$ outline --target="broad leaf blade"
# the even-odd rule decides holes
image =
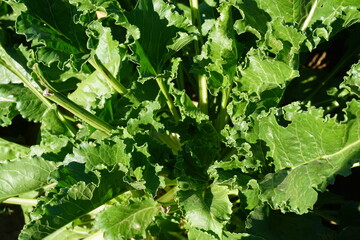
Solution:
[[[79,24],[74,24],[74,16],[77,12],[76,8],[63,0],[22,0],[21,2],[25,4],[27,8],[19,17],[16,22],[17,32],[26,36],[28,41],[33,41],[33,45],[37,46],[36,56],[38,60],[48,65],[54,62],[59,62],[60,66],[71,60],[71,63],[78,68],[85,60],[80,58],[88,53],[86,46],[87,38],[85,32],[85,28]]]
[[[16,195],[34,190],[42,187],[46,185],[51,172],[55,170],[55,164],[38,157],[34,157],[32,158],[21,158],[14,161],[4,162],[0,163],[0,199],[5,199]]]
[[[104,231],[104,237],[107,239],[111,239],[115,240],[121,237],[127,239],[132,238],[136,236],[140,236],[145,237],[145,233],[147,228],[154,219],[156,215],[160,212],[160,206],[151,198],[146,198],[142,200],[136,200],[132,203],[126,206],[113,206],[105,210],[97,216],[96,225],[99,229]]]
[[[342,29],[350,26],[360,21],[360,10],[359,12],[360,5],[359,1],[355,0],[346,0],[348,1],[340,0],[320,0],[317,6],[313,16],[312,16],[310,24],[315,24],[315,27],[317,22],[321,21],[327,30],[333,35]],[[340,19],[341,24],[337,25],[335,21],[339,21]]]
[[[269,202],[272,207],[284,211],[290,211],[302,214],[308,212],[313,206],[317,199],[317,195],[316,190],[323,190],[330,183],[332,183],[336,174],[347,175],[352,164],[359,161],[360,145],[360,132],[359,128],[360,104],[354,101],[349,104],[347,112],[349,120],[345,123],[340,124],[336,123],[335,119],[328,119],[325,123],[322,117],[322,112],[315,109],[311,109],[306,112],[299,112],[289,107],[285,118],[292,122],[286,127],[280,126],[273,114],[263,118],[260,117],[256,124],[256,128],[259,132],[259,137],[264,140],[271,150],[267,153],[267,157],[273,158],[276,172],[272,174],[268,174],[260,183],[260,198],[264,201]]]
[[[13,83],[18,84],[23,82],[12,72],[4,65],[3,66],[0,62],[0,73],[1,75],[0,84],[6,84]],[[1,54],[2,49],[3,50],[1,46],[0,49],[0,57],[3,58],[4,58],[4,55]],[[19,67],[19,64],[15,61],[13,60],[12,62],[17,66]],[[25,73],[25,72],[26,71],[22,72]],[[20,67],[19,69],[21,69]]]
[[[92,171],[98,169],[102,169],[106,168],[111,169],[117,165],[126,172],[131,160],[131,154],[127,150],[127,146],[123,140],[117,137],[116,137],[111,140],[104,141],[100,141],[96,143],[89,143],[85,142],[81,143],[79,147],[74,149],[72,154],[67,155],[65,162],[73,162],[84,163],[87,171]]]
[[[4,139],[0,138],[0,150],[1,148],[0,157],[0,161],[5,160],[11,160],[20,157],[22,157],[28,154],[30,150],[29,148],[18,144],[13,142],[8,141]]]
[[[204,190],[180,190],[177,192],[177,196],[179,204],[184,212],[185,217],[189,223],[189,227],[194,228],[198,228],[205,231],[210,232],[216,236],[221,237],[223,227],[229,219],[231,214],[231,207],[232,205],[228,198],[227,193],[227,188],[223,186],[217,185],[213,185],[209,188]]]
[[[308,3],[313,1],[299,0],[290,0],[292,1],[282,0],[274,2],[267,0],[256,0],[260,8],[266,10],[272,18],[279,17],[283,17],[285,22],[299,25],[298,24],[303,21],[307,14],[311,6],[311,5]]]
[[[299,75],[298,71],[293,67],[295,66],[290,66],[286,63],[278,60],[269,58],[261,55],[257,51],[253,50],[248,55],[248,66],[240,70],[242,77],[238,80],[239,86],[240,84],[239,90],[246,91],[250,94],[254,92],[259,95],[264,91],[273,89],[278,88],[285,88],[285,83],[293,79]]]
[[[72,163],[58,170],[58,185],[37,207],[35,211],[33,221],[26,225],[18,238],[23,240],[34,239],[42,239],[50,234],[83,215],[95,209],[125,191],[127,186],[123,181],[124,176],[122,172],[115,171],[111,172],[105,171],[95,173],[93,172],[85,173],[83,165],[76,163]]]
[[[238,34],[243,34],[241,33],[248,32],[253,33],[260,41],[267,31],[268,28],[266,23],[271,21],[271,17],[267,12],[260,8],[258,3],[255,1],[239,1],[238,6],[243,18],[235,22],[234,27]]]
[[[204,240],[217,240],[215,239],[217,238],[210,234],[195,228],[191,228],[188,232],[188,239],[191,240],[201,239]]]
[[[28,89],[20,85],[13,85],[7,84],[5,85],[0,85],[0,102],[4,101],[5,102],[12,102],[15,106],[17,111],[25,118],[31,121],[38,122],[42,119],[44,113],[47,108],[45,104],[40,100]]]
[[[86,77],[88,78],[82,80],[82,82],[77,85],[77,89],[68,96],[70,100],[71,100],[84,108],[89,111],[92,110],[104,108],[105,103],[106,99],[110,98],[114,90],[109,85],[98,71],[94,71],[94,72]]]

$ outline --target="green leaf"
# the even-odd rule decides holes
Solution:
[[[359,10],[360,4],[358,1],[354,0],[345,1],[341,0],[333,0],[327,1],[323,0],[319,0],[319,2],[317,6],[313,16],[312,16],[310,24],[315,24],[319,21],[321,21],[326,30],[333,34],[333,35],[342,29],[346,28],[360,21],[360,12]],[[341,24],[337,26],[336,22],[341,22]]]
[[[126,51],[123,45],[116,40],[114,38],[110,28],[102,26],[101,22],[93,21],[88,27],[88,34],[92,33],[91,34],[93,39],[91,39],[93,45],[95,41],[97,46],[90,46],[94,51],[94,53],[106,68],[115,76],[117,76],[120,69],[121,63],[124,59],[123,59],[126,55]]]
[[[292,26],[285,25],[282,18],[274,18],[268,25],[262,41],[258,41],[259,49],[254,48],[249,51],[243,65],[238,67],[241,77],[235,79],[238,85],[234,88],[230,97],[232,100],[228,105],[227,110],[233,123],[238,123],[244,120],[248,115],[259,112],[263,110],[267,110],[272,107],[276,107],[279,103],[285,90],[287,83],[299,76],[298,65],[299,67],[299,51],[305,39],[305,35],[300,32]],[[273,55],[264,54],[262,52],[271,52]],[[263,49],[267,51],[261,51]]]
[[[161,107],[158,101],[143,101],[139,107],[133,112],[128,112],[132,114],[130,115],[127,121],[127,129],[132,136],[136,133],[144,131],[145,127],[145,126],[149,126],[157,131],[159,131],[159,129],[163,129],[164,125],[157,121],[156,120],[156,113]]]
[[[101,170],[104,169],[113,170],[114,168],[118,169],[126,174],[127,178],[126,182],[136,189],[145,190],[155,196],[157,189],[162,183],[161,177],[156,174],[163,168],[157,164],[153,164],[150,162],[152,158],[148,152],[148,144],[150,144],[150,139],[142,146],[137,146],[137,142],[131,139],[122,139],[119,137],[112,137],[114,138],[89,143],[83,142],[76,148],[73,149],[73,154],[68,154],[65,159],[65,163],[74,162],[85,164],[87,171]],[[162,150],[156,151],[159,155]]]
[[[0,147],[1,151],[0,156],[0,161],[5,160],[11,160],[17,158],[22,157],[28,154],[30,150],[29,148],[6,140],[2,138],[0,138]]]
[[[165,186],[164,181],[164,177],[159,174],[163,168],[163,167],[157,163],[151,163],[150,160],[157,161],[152,156],[146,155],[140,151],[138,152],[132,152],[132,158],[131,169],[129,172],[127,182],[134,188],[140,190],[144,190],[153,196],[156,196],[158,188],[164,188]],[[137,147],[137,149],[143,148],[145,147]]]
[[[43,96],[36,91],[40,90],[37,85],[37,84],[32,81],[25,62],[19,60],[25,57],[19,52],[15,52],[11,49],[6,49],[2,46],[0,46],[0,69],[5,76],[0,81],[0,104],[3,108],[1,112],[0,123],[1,126],[6,126],[11,124],[11,120],[19,113],[25,118],[31,121],[37,122],[41,120],[43,114],[46,109],[46,106],[43,99],[39,99]],[[19,46],[18,49],[24,50],[24,46]],[[27,88],[23,87],[20,83],[26,84]],[[37,99],[33,93],[38,93]]]
[[[137,27],[140,32],[140,36],[133,36],[136,41],[131,47],[135,53],[138,60],[140,73],[144,76],[154,76],[162,72],[164,65],[170,58],[173,54],[189,43],[195,38],[188,33],[192,34],[196,33],[196,29],[190,25],[189,20],[175,12],[172,6],[159,0],[152,1],[148,0],[140,0],[133,11],[126,14],[127,21],[131,24]]]
[[[213,165],[209,167],[208,172],[211,177],[214,181],[215,183],[229,186],[232,189],[240,189],[247,186],[248,182],[253,178],[249,175],[244,174],[240,167],[242,167],[241,162],[236,159],[231,159],[227,161],[216,161]]]
[[[223,186],[217,185],[211,185],[208,189],[192,190],[180,189],[177,193],[177,199],[180,205],[189,224],[188,228],[198,228],[202,230],[206,231],[210,233],[216,237],[221,237],[223,228],[227,222],[230,218],[232,205],[227,195],[227,188]]]
[[[118,137],[114,137],[113,139],[109,140],[88,143],[83,141],[78,148],[74,148],[73,154],[67,156],[65,160],[67,162],[73,162],[84,163],[87,171],[92,171],[98,169],[102,169],[106,168],[111,169],[118,165],[125,173],[130,164],[131,156],[129,152],[128,154],[127,146],[124,141]]]
[[[12,121],[12,119],[18,115],[19,113],[16,108],[15,101],[14,99],[9,98],[5,98],[2,96],[1,95],[0,108],[0,125],[1,127],[5,127],[11,125]],[[0,87],[1,89],[1,85]]]
[[[14,134],[24,140],[38,136],[37,143],[28,148],[0,139],[0,200],[16,196],[36,200],[37,207],[23,207],[26,224],[20,235],[21,240],[91,238],[120,239],[214,239],[218,240],[247,239],[325,239],[330,232],[338,238],[356,238],[358,205],[354,204],[345,211],[330,212],[331,203],[322,199],[336,194],[339,210],[344,208],[343,192],[324,196],[317,201],[318,192],[332,190],[338,186],[328,187],[339,175],[346,176],[360,163],[360,141],[359,62],[350,67],[358,58],[357,37],[360,5],[359,0],[236,0],[174,1],[152,0],[3,0],[0,6],[0,126],[8,127],[15,116],[20,114],[28,120],[40,122],[34,136],[14,130]],[[6,128],[6,139],[10,138],[14,125]],[[337,222],[336,231],[332,230],[328,218]],[[308,60],[319,63],[321,67],[310,66]],[[315,53],[308,52],[318,46]]]
[[[261,193],[260,196],[261,200],[269,203],[273,208],[282,210],[283,212],[290,211],[301,214],[306,213],[312,208],[317,199],[317,190],[323,191],[328,184],[333,182],[336,174],[346,175],[349,174],[349,170],[353,163],[360,161],[359,157],[360,141],[359,121],[360,111],[360,103],[355,101],[351,101],[347,110],[348,121],[343,123],[338,123],[332,118],[322,119],[322,111],[315,109],[310,109],[307,111],[301,112],[295,104],[284,108],[285,119],[290,122],[286,128],[278,124],[276,114],[273,113],[265,117],[259,117],[255,126],[256,130],[260,139],[264,140],[269,147],[268,157],[273,159],[275,168],[275,173],[268,174],[259,184]]]
[[[91,9],[92,10],[94,9],[95,11],[96,7],[102,6],[101,5],[101,3],[105,2],[109,2],[111,1],[97,0],[69,0],[69,2],[77,7],[77,9],[81,10],[82,11]]]
[[[41,138],[40,144],[31,146],[31,154],[34,155],[41,156],[45,153],[53,153],[58,155],[52,160],[60,161],[63,160],[65,156],[60,152],[72,141],[69,137],[70,135],[68,130],[62,121],[59,119],[58,110],[54,108],[49,108],[44,112],[42,123],[40,128]],[[67,150],[71,149],[71,147],[68,149]]]
[[[282,18],[276,18],[271,22],[271,26],[269,23],[269,28],[265,36],[265,43],[270,51],[276,55],[276,59],[287,63],[291,66],[297,67],[298,63],[298,54],[303,43],[306,38],[306,36],[298,30],[292,26],[285,25]]]
[[[238,61],[238,51],[235,38],[235,32],[233,29],[233,20],[232,15],[233,7],[228,1],[222,1],[218,9],[220,17],[215,21],[213,27],[209,30],[208,39],[202,47],[202,51],[200,55],[195,57],[199,65],[195,71],[203,74],[205,69],[209,76],[208,83],[209,90],[215,95],[216,95],[220,87],[226,88],[227,87],[231,87],[233,79],[236,78],[236,68]]]
[[[164,77],[167,78],[167,83],[169,87],[169,92],[174,99],[174,105],[178,108],[181,115],[182,119],[189,117],[195,119],[199,123],[210,118],[208,115],[203,113],[192,101],[188,95],[185,90],[179,90],[180,86],[175,86],[175,81],[179,79],[178,75],[179,67],[181,63],[181,58],[173,58],[171,61],[171,71],[166,72]]]
[[[256,236],[257,235],[252,235],[245,233],[233,233],[225,231],[224,231],[221,239],[224,240],[231,240],[235,239],[240,240],[265,240],[264,238]],[[195,240],[199,239],[204,240],[214,240],[219,239],[208,233],[203,231],[195,228],[191,228],[188,232],[188,239],[191,240]]]
[[[218,134],[212,125],[208,122],[204,122],[196,127],[194,127],[188,123],[184,123],[176,128],[176,133],[180,134],[180,140],[183,145],[182,151],[177,158],[176,167],[179,171],[181,179],[187,182],[191,187],[189,188],[197,189],[201,186],[206,185],[209,178],[207,171],[208,169],[220,155],[219,148],[220,143]]]
[[[85,166],[77,163],[72,163],[59,169],[57,179],[58,183],[56,188],[49,193],[47,197],[43,198],[33,214],[33,218],[31,222],[25,226],[18,239],[42,239],[57,230],[81,216],[95,209],[125,191],[127,186],[123,181],[124,174],[118,171],[108,172],[107,170],[94,173],[95,172],[84,173]]]
[[[255,179],[253,179],[248,182],[247,189],[242,190],[242,195],[243,193],[246,198],[246,204],[243,204],[244,207],[245,205],[245,209],[252,210],[262,204],[261,200],[259,198],[260,192],[258,184]]]
[[[28,192],[40,188],[44,186],[48,183],[48,178],[51,172],[55,170],[55,166],[53,163],[38,157],[29,158],[19,158],[13,161],[0,162],[0,199],[3,200],[10,197],[23,193]]]
[[[89,75],[88,70],[84,70],[83,72],[77,72],[69,66],[65,66],[65,69],[62,70],[58,68],[56,64],[52,63],[50,67],[48,67],[44,65],[38,65],[38,66],[41,71],[43,76],[52,86],[54,88],[59,92],[60,92],[64,93],[68,91],[73,91],[75,88],[76,90],[76,86],[82,79],[86,79]]]
[[[55,108],[50,108],[46,110],[43,117],[44,117],[41,127],[42,132],[46,132],[51,134],[54,135],[65,135],[67,131],[67,129],[63,122],[59,119],[57,109]]]
[[[11,70],[15,69],[22,75],[27,79],[31,79],[30,75],[27,71],[26,67],[22,66],[14,57],[13,54],[10,54],[8,52],[9,49],[5,49],[5,48],[2,43],[0,46],[0,72],[2,77],[0,80],[0,84],[7,84],[11,83],[16,84],[22,83],[22,80]],[[0,33],[2,34],[4,29],[0,29]],[[11,50],[9,51],[12,53]]]
[[[35,96],[32,92],[20,85],[12,85],[9,84],[5,85],[0,85],[0,101],[8,102],[12,102],[15,106],[17,111],[25,118],[31,121],[38,122],[42,119],[44,113],[47,107],[37,98]]]
[[[75,91],[68,95],[68,98],[79,105],[89,111],[99,108],[100,109],[104,108],[105,103],[106,99],[110,98],[114,90],[109,85],[98,71],[94,71],[94,72],[81,81],[77,86],[77,88]]]
[[[197,107],[194,104],[190,98],[185,91],[181,91],[174,87],[171,87],[169,91],[170,93],[174,98],[174,105],[178,108],[183,119],[187,117],[194,119],[200,124],[201,122],[209,120],[209,116],[205,114]],[[173,84],[169,84],[170,86],[173,86]]]
[[[13,1],[11,3],[11,8],[9,2],[12,0],[6,0],[1,2],[1,11],[0,15],[1,15],[0,21],[4,20],[4,22],[9,21],[13,22],[10,24],[14,24],[14,22],[16,19],[21,13],[21,11],[25,10],[25,6],[21,3],[20,3]]]
[[[299,75],[298,70],[295,69],[294,66],[290,66],[286,63],[273,59],[263,56],[260,52],[253,49],[253,50],[248,53],[248,65],[244,68],[240,69],[241,75],[242,76],[238,81],[240,91],[246,91],[250,94],[254,92],[259,95],[264,91],[273,89],[278,87],[283,88],[285,87],[285,83],[293,79]]]
[[[118,2],[115,0],[69,0],[70,3],[74,5],[76,5],[77,9],[81,11],[91,11],[96,10],[100,8],[109,8],[115,6],[116,8],[120,7],[118,6]]]
[[[155,217],[160,211],[160,206],[151,198],[145,198],[141,200],[136,200],[128,205],[116,205],[109,208],[105,210],[98,215],[96,219],[96,225],[98,229],[104,231],[104,237],[107,239],[119,239],[119,237],[129,239],[138,236],[145,237],[146,230],[149,225],[153,222]]]
[[[204,240],[216,240],[217,238],[210,234],[195,228],[190,228],[188,232],[188,239],[191,240],[201,239]]]
[[[83,239],[87,237],[91,234],[87,233],[87,229],[76,226],[72,228],[71,224],[70,224],[60,229],[54,233],[47,236],[48,237],[42,238],[45,240],[54,240],[73,239]]]
[[[268,28],[265,23],[280,17],[286,25],[291,25],[298,29],[305,30],[310,27],[309,39],[306,40],[306,45],[310,50],[314,49],[323,38],[327,39],[341,30],[350,26],[360,21],[359,2],[355,0],[348,1],[334,0],[330,1],[324,0],[309,1],[301,0],[288,1],[284,0],[277,1],[276,3],[266,0],[257,0],[252,2],[246,1],[242,1],[238,3],[242,13],[243,19],[237,21],[235,25],[236,31],[240,34],[244,32],[250,32],[257,36],[257,38],[261,40]]]
[[[277,17],[283,17],[285,22],[288,23],[299,25],[300,22],[304,21],[304,19],[307,15],[307,12],[311,6],[309,6],[309,1],[303,0],[295,0],[291,1],[281,0],[274,3],[270,1],[266,0],[257,0],[256,2],[258,3],[259,7],[268,13],[273,19]]]
[[[245,240],[264,240],[266,239],[255,235],[256,234],[252,235],[245,233],[238,233],[224,232],[223,237],[224,240],[230,240],[234,239]]]
[[[352,94],[354,94],[360,97],[360,60],[358,63],[354,64],[348,72],[347,71],[348,76],[345,77],[343,82],[340,84],[340,88],[344,88],[348,90]]]
[[[187,150],[190,152],[191,156],[196,163],[197,167],[201,168],[206,169],[217,160],[220,154],[219,151],[219,147],[220,143],[218,134],[212,125],[208,123],[204,123],[199,125],[196,132],[194,131],[191,136],[189,142],[185,145],[189,148]]]
[[[0,84],[7,84],[11,83],[18,84],[23,82],[17,77],[19,76],[16,75],[12,72],[5,66],[1,64],[0,65],[0,73],[2,77],[1,76]],[[3,50],[4,49],[0,48],[0,52],[1,56],[0,57],[2,58],[5,56],[1,54],[1,50]],[[20,65],[15,61],[11,61],[18,66]],[[28,75],[24,70],[23,74],[24,73]]]
[[[53,62],[59,62],[59,66],[63,67],[66,62],[70,61],[73,66],[79,69],[79,67],[84,61],[83,57],[88,53],[86,46],[87,39],[84,27],[74,22],[74,15],[77,14],[77,9],[64,0],[41,0],[37,1],[31,0],[22,0],[21,2],[25,4],[27,9],[19,17],[16,22],[16,29],[19,34],[24,34],[28,41],[32,41],[33,46],[36,46],[36,54],[37,60],[49,66]]]
[[[245,32],[249,32],[253,34],[260,40],[261,40],[267,31],[267,25],[266,23],[271,21],[269,14],[259,7],[259,4],[255,1],[241,1],[237,2],[239,8],[243,19],[237,20],[234,24],[234,28],[239,35]],[[271,5],[276,6],[276,3]]]
[[[256,0],[256,5],[262,10],[267,12],[269,16],[273,19],[280,17],[284,19],[285,23],[289,23],[295,25],[299,30],[302,26],[308,17],[310,21],[308,26],[321,21],[322,25],[325,26],[324,30],[326,29],[331,31],[332,27],[331,26],[336,20],[338,18],[343,20],[342,28],[345,28],[359,21],[359,11],[355,8],[359,8],[359,3],[355,0],[348,1],[336,0],[329,1],[325,0],[313,1],[297,0],[291,1],[281,0],[274,3],[267,0]],[[314,5],[314,13],[311,13],[311,9]]]
[[[314,14],[310,17],[309,27],[311,31],[311,34],[306,42],[306,46],[311,50],[316,47],[319,42],[323,39],[328,40],[332,36],[344,29],[356,23],[360,23],[360,12],[359,10],[360,6],[359,1],[353,0],[346,1],[340,0],[330,0],[332,1],[319,0],[315,6]]]
[[[100,22],[93,21],[88,27],[89,29],[88,34],[91,34],[91,47],[93,50],[93,54],[97,56],[97,57],[113,76],[118,76],[122,62],[125,61],[125,52],[119,48],[119,43],[115,40],[113,38],[110,28],[103,27]],[[114,94],[114,90],[107,82],[102,73],[97,70],[79,83],[76,90],[69,95],[70,99],[86,109],[86,110],[90,110],[98,108],[103,108],[106,100]]]

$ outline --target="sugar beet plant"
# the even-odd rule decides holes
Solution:
[[[24,213],[25,225],[18,239],[299,239],[339,239],[360,230],[354,222],[359,212],[357,205],[347,214],[331,215],[325,205],[332,202],[345,203],[332,195],[322,197],[338,175],[348,176],[360,161],[360,80],[359,43],[360,1],[320,0],[309,1],[263,0],[198,1],[126,0],[5,0],[0,2],[0,123],[3,130],[10,126],[18,114],[27,121],[40,123],[36,145],[24,146],[8,139],[0,139],[0,202],[21,205]]]

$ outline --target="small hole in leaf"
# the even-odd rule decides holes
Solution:
[[[276,116],[276,120],[279,125],[283,127],[287,127],[291,122],[291,121],[286,120],[282,111],[280,109],[277,114],[274,116]]]

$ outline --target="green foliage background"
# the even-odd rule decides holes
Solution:
[[[127,0],[5,0],[0,2],[0,129],[10,129],[18,117],[40,124],[39,131],[34,132],[35,143],[25,144],[14,137],[0,137],[0,201],[22,205],[26,223],[18,238],[21,239],[168,239],[357,239],[360,231],[360,199],[347,199],[329,190],[338,175],[347,176],[360,166],[360,50],[358,42],[360,34],[360,2],[356,0],[271,1],[267,0],[195,1]],[[339,206],[334,214],[331,204]]]

